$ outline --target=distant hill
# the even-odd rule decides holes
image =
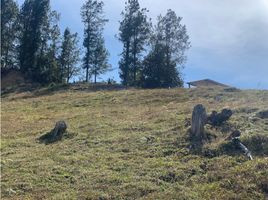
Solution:
[[[93,85],[83,84],[69,86],[51,86],[31,91],[8,93],[2,97],[1,124],[1,199],[197,199],[266,199],[268,195],[268,161],[268,119],[257,114],[267,109],[268,101],[268,91],[241,91],[227,92],[222,89],[163,89],[145,90],[118,88],[97,88]],[[230,108],[234,113],[230,120],[221,127],[214,128],[207,124],[206,129],[211,139],[199,152],[191,152],[188,132],[192,110],[195,104],[203,103],[209,113],[213,110],[219,111],[224,108]],[[65,120],[68,125],[68,132],[61,141],[47,145],[40,143],[37,139],[52,129],[58,120]],[[251,150],[254,160],[250,161],[226,139],[233,128],[241,130],[241,141]]]

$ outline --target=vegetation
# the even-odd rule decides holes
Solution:
[[[64,82],[69,83],[70,79],[77,75],[78,75],[79,69],[76,65],[79,61],[79,58],[80,50],[78,46],[78,35],[77,33],[73,34],[72,35],[69,28],[66,28],[64,32],[64,36],[63,41],[61,47],[60,61],[61,67],[61,82]]]
[[[104,45],[103,30],[105,24],[108,20],[104,18],[103,13],[103,8],[104,4],[103,1],[92,0],[88,0],[81,8],[81,12],[82,20],[85,26],[84,31],[84,40],[83,45],[86,50],[85,55],[83,59],[83,68],[86,69],[86,81],[87,83],[93,74],[94,76],[94,81],[96,84],[97,75],[101,74],[107,71],[109,67],[108,62],[108,56],[109,54],[107,50]]]
[[[1,14],[1,45],[1,69],[17,69],[23,74],[25,78],[34,83],[39,83],[46,85],[53,83],[69,83],[71,79],[76,78],[82,68],[85,72],[85,79],[88,83],[93,76],[95,84],[97,81],[97,77],[105,73],[111,69],[111,65],[108,62],[109,53],[105,46],[105,40],[103,34],[104,26],[109,20],[105,18],[103,8],[105,3],[101,0],[87,0],[83,5],[81,9],[81,15],[84,26],[84,35],[83,46],[85,50],[81,66],[78,65],[80,60],[79,56],[80,52],[77,34],[71,34],[70,30],[66,28],[63,34],[63,42],[59,28],[60,14],[50,8],[50,0],[25,0],[21,8],[12,0],[9,1],[1,0],[1,4],[3,8]],[[121,56],[119,63],[119,73],[123,85],[128,86],[154,88],[183,86],[183,82],[181,71],[186,60],[185,52],[190,46],[189,37],[187,33],[185,25],[181,24],[182,17],[177,17],[175,12],[169,9],[164,17],[160,15],[154,29],[152,26],[151,19],[146,14],[150,11],[145,8],[140,8],[139,0],[126,0],[125,5],[125,9],[122,13],[122,19],[120,22],[118,38],[123,45]],[[145,50],[149,51],[148,55]]]
[[[16,67],[19,64],[15,61],[17,60],[16,45],[17,40],[16,39],[16,35],[18,32],[18,23],[19,9],[17,4],[12,0],[1,0],[1,69],[12,68]]]
[[[1,68],[7,71],[11,69],[20,70],[27,79],[34,83],[48,84],[51,83],[61,83],[66,80],[61,75],[66,74],[66,70],[65,70],[67,63],[63,63],[68,61],[68,68],[70,73],[68,74],[66,79],[70,78],[73,71],[72,69],[78,68],[75,65],[79,59],[79,55],[77,52],[77,35],[74,40],[72,46],[74,48],[70,54],[61,55],[60,59],[60,51],[61,35],[58,22],[59,24],[60,17],[58,12],[51,10],[51,9],[49,0],[25,0],[21,8],[12,0],[9,1],[1,0],[1,12],[1,31]],[[67,46],[63,46],[64,49]]]
[[[125,7],[125,11],[121,14],[123,18],[120,23],[119,32],[119,39],[123,44],[123,51],[121,54],[121,59],[119,63],[120,72],[120,76],[122,80],[123,85],[131,86],[135,86],[139,85],[141,77],[141,68],[142,70],[141,61],[141,57],[144,52],[146,42],[148,42],[151,24],[149,18],[148,20],[147,14],[148,10],[145,8],[141,9],[138,0],[127,0]]]
[[[2,199],[199,199],[266,199],[268,194],[268,175],[267,171],[268,139],[267,119],[256,118],[256,113],[267,109],[268,99],[268,91],[245,91],[227,92],[220,90],[208,90],[200,89],[186,90],[182,89],[128,90],[112,90],[107,89],[93,92],[97,86],[79,85],[73,85],[62,88],[44,88],[31,92],[6,94],[2,99],[1,158],[2,183],[1,188]],[[212,140],[204,146],[201,152],[191,152],[188,133],[189,121],[193,107],[200,102],[206,107],[208,113],[214,110],[221,111],[225,106],[235,111],[228,123],[216,129],[207,124],[206,129]],[[38,142],[38,138],[52,129],[57,121],[62,119],[68,122],[68,132],[61,141],[47,145]],[[232,126],[238,129],[242,132],[241,140],[252,152],[254,160],[250,161],[226,139]]]
[[[58,26],[53,24],[53,22],[57,23],[58,19],[56,12],[52,12],[50,8],[50,0],[26,0],[23,5],[21,10],[20,17],[20,25],[19,48],[19,56],[20,70],[28,77],[32,80],[36,82],[45,83],[49,82],[58,81],[56,75],[58,74],[58,70],[55,56],[56,52],[56,42],[58,38],[59,34]]]
[[[151,88],[163,88],[180,86],[181,87],[183,86],[183,82],[181,72],[182,67],[186,60],[185,51],[190,48],[190,44],[185,25],[181,25],[182,18],[177,16],[175,12],[169,9],[164,17],[160,15],[158,18],[158,21],[153,34],[151,38],[151,50],[147,56],[144,60],[143,74],[143,86]]]

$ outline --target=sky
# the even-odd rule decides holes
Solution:
[[[185,82],[198,80],[208,78],[225,84],[243,89],[268,89],[268,0],[139,0],[141,7],[149,9],[148,15],[154,23],[159,14],[165,15],[167,9],[171,9],[175,11],[177,15],[183,18],[182,23],[186,25],[191,44],[191,48],[187,52],[188,58],[183,71],[183,75]],[[106,46],[110,53],[110,60],[113,70],[100,77],[99,81],[105,81],[109,78],[112,78],[119,82],[120,80],[118,73],[118,63],[122,49],[121,43],[116,39],[115,35],[118,34],[119,22],[121,18],[120,12],[124,10],[125,0],[103,0],[105,5],[104,8],[105,15],[109,20],[105,27],[104,34]],[[52,9],[57,11],[61,14],[60,25],[62,33],[66,27],[70,28],[72,32],[78,32],[82,45],[83,35],[83,25],[81,21],[80,8],[86,0],[51,0]],[[17,1],[21,5],[23,0]]]

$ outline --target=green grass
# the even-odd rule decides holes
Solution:
[[[1,191],[2,199],[199,199],[268,199],[268,124],[268,119],[259,119],[255,117],[257,112],[267,109],[268,101],[268,91],[253,91],[227,92],[220,90],[206,90],[202,89],[190,90],[179,89],[139,90],[132,89],[126,90],[108,90],[92,91],[84,86],[81,90],[71,87],[60,90],[49,90],[43,89],[38,92],[11,93],[2,98],[1,123]],[[235,111],[226,129],[217,129],[207,126],[207,131],[217,137],[204,146],[202,151],[194,154],[189,149],[189,145],[186,122],[190,118],[193,107],[199,103],[205,105],[208,113],[213,110],[220,110],[227,107]],[[250,161],[240,152],[229,148],[230,144],[224,140],[229,134],[228,127],[239,128],[242,132],[242,139],[252,151],[254,160]],[[38,142],[39,137],[52,129],[57,120],[65,120],[68,124],[68,133],[62,141],[47,145]]]

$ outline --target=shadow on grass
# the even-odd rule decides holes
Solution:
[[[212,143],[217,137],[217,136],[214,132],[206,130],[205,131],[206,138],[205,138],[201,141],[197,139],[191,137],[191,133],[190,135],[191,130],[190,127],[187,131],[187,135],[189,135],[188,139],[187,140],[189,143],[189,148],[191,153],[197,155],[203,155],[204,153],[204,151],[203,146],[207,143]],[[214,155],[213,153],[213,157],[218,156],[218,154]]]
[[[15,98],[16,99],[24,99],[33,98],[46,95],[52,95],[56,92],[63,91],[65,91],[70,88],[68,84],[51,84],[47,86],[43,86],[39,84],[32,84],[28,83],[30,84],[25,84],[12,87],[10,87],[2,89],[1,94],[2,97],[4,98],[11,94],[18,94],[27,93],[23,95]]]
[[[17,99],[23,99],[34,98],[44,96],[54,95],[54,94],[62,92],[66,92],[66,90],[82,92],[87,92],[108,91],[113,91],[124,90],[128,88],[119,84],[112,84],[100,83],[94,84],[88,83],[84,83],[62,84],[57,84],[51,83],[50,85],[46,86],[37,85],[32,84],[28,84],[17,86],[6,88],[1,91],[1,96],[4,98],[8,96],[10,94],[17,94],[29,92],[31,94],[26,94],[22,96],[14,98]]]
[[[65,139],[73,139],[77,134],[75,133],[67,132],[61,137],[53,137],[52,133],[50,132],[48,132],[38,138],[37,141],[42,144],[48,145],[49,144],[57,143],[64,140]]]

